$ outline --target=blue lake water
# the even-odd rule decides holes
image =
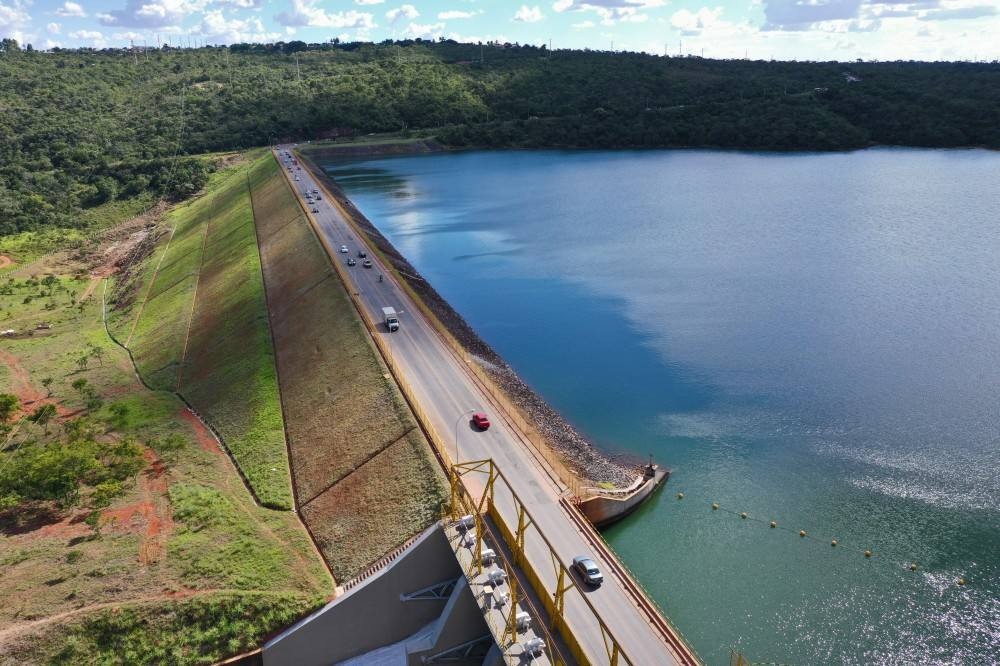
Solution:
[[[846,154],[759,154],[711,151],[471,152],[329,164],[327,168],[363,212],[530,384],[594,441],[609,450],[652,455],[674,471],[666,491],[605,536],[708,663],[726,664],[733,648],[753,660],[805,664],[994,664],[1000,656],[1000,153],[878,149]]]

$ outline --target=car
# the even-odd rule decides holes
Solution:
[[[315,194],[319,194],[319,190],[315,188],[313,190],[312,188],[312,193]]]
[[[317,194],[315,196],[316,201],[321,200],[323,200],[322,199],[321,195]]]
[[[594,587],[599,587],[603,582],[603,576],[594,561],[589,557],[581,555],[573,558],[573,567],[584,581],[588,584]]]
[[[348,249],[346,245],[341,245],[340,250],[341,253],[348,253]]]
[[[362,264],[364,268],[372,268],[373,264],[371,260],[367,259],[365,259]]]
[[[357,254],[358,258],[365,258],[367,257],[367,253],[363,250],[359,250]]]
[[[312,213],[318,213],[319,211],[317,207],[314,207],[311,209]]]
[[[356,265],[356,260],[353,258],[348,258],[347,263],[348,266],[352,266]]]
[[[294,179],[296,180],[294,181],[299,181],[300,179],[300,177],[296,175]]]
[[[481,430],[487,430],[490,426],[490,422],[486,414],[481,412],[477,412],[472,415],[472,422],[474,426]]]

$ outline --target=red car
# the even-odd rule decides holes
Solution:
[[[472,414],[472,422],[475,426],[481,430],[487,430],[490,426],[490,422],[486,414],[481,412]]]

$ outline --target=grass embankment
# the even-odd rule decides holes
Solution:
[[[11,421],[17,428],[0,439],[0,467],[8,469],[31,452],[64,450],[69,433],[85,429],[93,433],[93,445],[108,448],[131,441],[142,454],[131,459],[139,464],[107,504],[97,503],[97,489],[82,480],[78,499],[61,502],[24,499],[0,516],[0,664],[71,663],[210,663],[259,644],[261,638],[321,603],[332,591],[332,583],[295,515],[257,507],[226,454],[173,394],[147,391],[135,378],[127,354],[109,340],[102,324],[100,291],[78,304],[87,287],[86,266],[63,262],[63,270],[47,283],[31,280],[28,271],[18,271],[0,281],[0,328],[17,330],[19,337],[0,339],[0,392],[15,393],[20,404]],[[17,419],[51,403],[57,411],[46,424]],[[2,475],[5,488],[24,493],[25,481]],[[28,332],[43,320],[52,328]],[[33,476],[45,476],[46,469],[28,468]]]
[[[438,518],[446,493],[443,475],[424,436],[372,344],[346,292],[274,160],[255,166],[253,197],[271,317],[294,480],[300,512],[316,538],[338,580],[347,579]]]
[[[132,350],[141,375],[154,388],[179,392],[219,431],[261,503],[272,508],[290,509],[292,505],[286,448],[247,177],[248,163],[221,170],[212,176],[205,195],[173,210],[167,219],[173,234],[168,233],[155,253],[147,260],[137,282],[129,285],[119,294],[113,326],[117,337]],[[271,159],[258,152],[255,159]]]

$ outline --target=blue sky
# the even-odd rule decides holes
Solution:
[[[992,60],[1000,58],[1000,0],[637,0],[546,0],[542,2],[493,0],[147,0],[0,0],[0,36],[12,36],[37,48],[85,46],[124,46],[131,40],[152,45],[159,43],[186,44],[189,40],[215,44],[251,41],[381,40],[395,38],[444,36],[463,41],[497,40],[565,47],[701,54],[714,58],[851,59]]]

